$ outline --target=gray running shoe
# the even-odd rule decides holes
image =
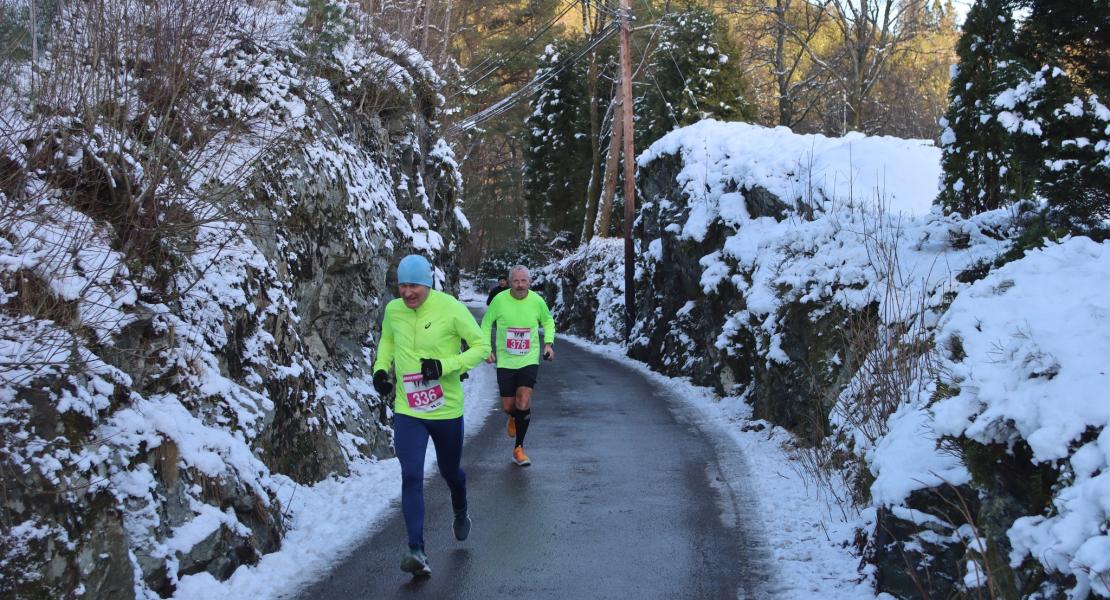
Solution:
[[[462,541],[466,540],[470,532],[472,523],[469,517],[466,508],[455,512],[453,524],[453,531],[455,536],[458,541]]]
[[[423,550],[415,549],[417,550],[410,549],[402,558],[400,567],[402,571],[410,573],[415,577],[425,577],[430,576],[431,570],[428,564],[428,560]]]

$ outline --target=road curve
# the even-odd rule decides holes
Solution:
[[[397,567],[405,545],[404,526],[396,503],[380,529],[299,596],[305,600],[410,598],[766,598],[759,592],[767,578],[766,555],[742,483],[749,475],[736,447],[713,439],[722,435],[716,427],[705,427],[693,411],[631,368],[566,342],[557,347],[558,361],[541,365],[526,447],[534,465],[523,469],[509,462],[513,443],[504,435],[505,417],[491,414],[481,431],[468,441],[463,454],[474,530],[466,542],[457,542],[452,535],[448,488],[438,475],[427,481],[425,538],[433,576],[414,580]],[[499,411],[496,390],[490,389],[486,398],[467,398],[467,402],[482,402]]]

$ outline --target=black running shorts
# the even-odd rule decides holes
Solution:
[[[498,386],[501,397],[515,397],[517,387],[523,387],[534,388],[536,383],[539,367],[538,363],[517,369],[501,368],[496,368]]]

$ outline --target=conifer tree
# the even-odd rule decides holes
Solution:
[[[1011,110],[1010,129],[1040,152],[1037,191],[1048,202],[1054,221],[1070,230],[1085,233],[1100,231],[1105,235],[1110,227],[1110,91],[1110,4],[1102,0],[1023,0],[1022,5],[1029,13],[1018,36],[1018,52],[1025,60],[1027,75],[1024,81],[999,96],[998,102]]]
[[[645,147],[675,127],[688,125],[706,118],[729,120],[751,118],[752,108],[745,98],[745,85],[737,50],[730,40],[723,22],[707,9],[698,7],[677,14],[659,23],[661,28],[658,45],[654,48],[651,66],[646,70],[644,94],[637,99],[637,144]]]
[[[998,120],[999,109],[992,101],[997,94],[1013,85],[1015,77],[1013,66],[1014,31],[1012,0],[978,0],[970,9],[963,26],[963,33],[957,45],[958,65],[954,66],[949,91],[949,108],[941,124],[944,129],[941,137],[943,174],[942,190],[938,200],[948,212],[957,212],[966,215],[993,209],[1016,200],[1029,191],[1021,166],[1015,163],[1011,135]]]
[[[581,64],[562,66],[571,46],[563,40],[546,46],[535,77],[547,77],[554,71],[531,104],[533,111],[525,122],[526,151],[524,171],[524,191],[530,224],[549,233],[564,231],[578,231],[581,227],[582,211],[590,170],[588,105],[589,101],[584,70]]]
[[[300,33],[303,39],[303,45],[307,54],[317,60],[328,60],[332,52],[341,47],[350,40],[354,26],[346,12],[345,6],[335,0],[307,0],[304,4],[304,28]]]

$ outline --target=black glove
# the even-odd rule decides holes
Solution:
[[[373,376],[373,388],[383,397],[387,397],[393,394],[394,390],[394,386],[385,370],[377,370]]]
[[[468,379],[469,377],[469,372],[465,372],[460,375],[460,381],[464,381]]]
[[[421,374],[424,380],[429,381],[434,380],[438,380],[443,374],[441,361],[437,359],[421,359]]]

